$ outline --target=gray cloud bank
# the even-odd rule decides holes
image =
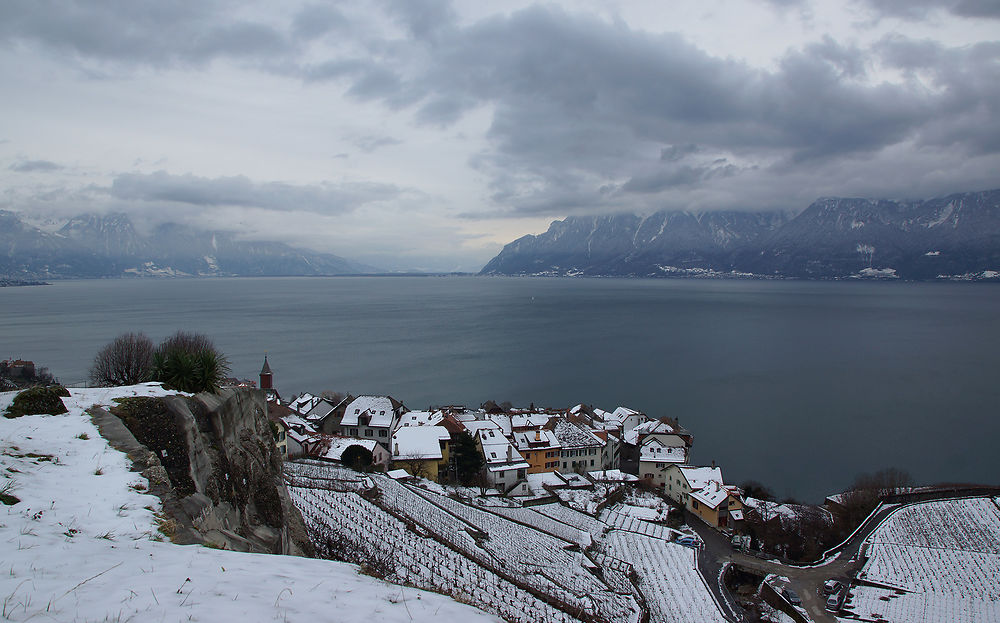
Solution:
[[[162,170],[151,174],[123,174],[116,177],[107,192],[115,199],[126,201],[161,202],[201,207],[246,207],[282,211],[302,211],[328,215],[349,212],[369,203],[394,199],[404,192],[393,185],[373,183],[357,183],[297,185],[280,182],[257,183],[244,176],[208,178],[191,175],[172,175]]]
[[[0,43],[41,46],[74,62],[120,67],[187,67],[224,60],[271,75],[292,76],[304,86],[337,83],[359,106],[375,104],[407,116],[420,128],[449,131],[473,111],[490,111],[485,146],[470,158],[465,175],[485,176],[487,202],[466,212],[467,217],[546,216],[670,207],[723,208],[800,208],[816,195],[849,193],[885,196],[926,196],[999,185],[1000,154],[1000,41],[980,41],[953,48],[932,40],[893,35],[865,47],[827,37],[788,50],[770,69],[708,54],[680,33],[651,33],[583,14],[541,5],[462,23],[447,1],[385,1],[377,9],[344,3],[317,4],[270,14],[265,4],[256,12],[228,2],[13,0],[0,4]],[[164,201],[197,206],[245,206],[282,210],[293,204],[299,209],[332,214],[399,197],[402,191],[391,183],[299,186],[234,177],[212,178],[163,173],[118,175],[108,192],[118,201]],[[864,0],[877,16],[920,20],[937,11],[961,17],[1000,18],[998,3],[986,0]],[[406,140],[394,137],[359,140],[364,152]],[[770,3],[785,8],[809,3],[781,0]]]

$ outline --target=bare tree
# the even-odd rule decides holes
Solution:
[[[152,341],[143,333],[133,333],[129,332],[119,336],[97,353],[89,373],[90,381],[97,386],[110,386],[131,385],[147,381],[150,376],[155,348]]]

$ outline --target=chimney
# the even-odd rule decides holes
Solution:
[[[399,445],[397,442],[394,446],[394,456],[399,456]]]
[[[509,463],[512,459],[512,455],[513,449],[512,445],[507,444],[507,460]]]
[[[536,429],[536,432],[535,441],[541,441],[540,429]]]
[[[716,463],[714,459],[713,459],[711,463],[712,470],[716,468]]]

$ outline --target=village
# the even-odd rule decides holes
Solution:
[[[280,454],[287,460],[307,458],[388,472],[391,476],[425,478],[437,483],[476,484],[485,493],[528,499],[548,496],[552,488],[576,487],[593,482],[641,483],[645,488],[660,491],[679,508],[685,508],[709,525],[729,533],[738,533],[744,520],[742,490],[724,482],[720,465],[696,466],[688,464],[694,436],[671,418],[655,418],[621,405],[612,411],[581,404],[565,409],[534,407],[520,408],[488,402],[475,409],[455,404],[428,411],[410,410],[393,396],[347,395],[337,400],[305,393],[284,401],[275,387],[273,374],[265,356],[259,386],[267,395],[269,420],[276,426],[275,440]],[[464,448],[474,446],[478,467],[472,474],[462,470]]]

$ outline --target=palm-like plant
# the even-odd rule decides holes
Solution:
[[[152,378],[176,390],[194,393],[203,392],[217,392],[230,369],[227,358],[215,349],[210,340],[203,336],[195,336],[199,338],[194,344],[189,339],[186,345],[173,336],[164,341],[154,355]]]

